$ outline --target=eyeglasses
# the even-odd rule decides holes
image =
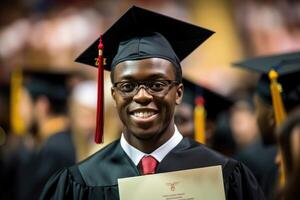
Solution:
[[[127,98],[135,96],[141,87],[145,87],[144,88],[150,95],[157,96],[162,96],[166,95],[172,86],[178,84],[178,82],[174,80],[149,80],[145,81],[127,81],[117,82],[113,84],[113,87],[117,89],[122,96]]]

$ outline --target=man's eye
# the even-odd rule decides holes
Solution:
[[[120,85],[120,90],[124,92],[130,92],[134,90],[135,86],[135,84],[133,83],[123,83],[121,84]]]
[[[150,82],[149,86],[151,90],[155,91],[159,91],[163,90],[166,86],[167,85],[163,82],[158,81],[151,83]]]

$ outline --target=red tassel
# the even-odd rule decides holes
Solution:
[[[103,138],[104,120],[104,77],[103,58],[103,50],[104,46],[102,42],[102,36],[101,34],[98,48],[99,53],[98,56],[98,87],[97,106],[97,112],[96,125],[95,142],[98,144],[103,142]]]

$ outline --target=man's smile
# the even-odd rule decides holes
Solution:
[[[138,108],[140,109],[135,109],[129,112],[131,117],[136,121],[139,122],[148,122],[153,120],[157,117],[158,111],[156,109],[142,108]]]
[[[141,118],[147,118],[155,114],[155,113],[151,111],[152,112],[135,112],[132,114],[136,117]]]

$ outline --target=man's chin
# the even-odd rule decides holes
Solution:
[[[146,141],[147,140],[151,140],[156,137],[157,133],[158,135],[159,130],[157,130],[154,128],[149,128],[145,129],[141,128],[139,128],[129,131],[129,135],[130,134],[137,138],[137,139]]]

